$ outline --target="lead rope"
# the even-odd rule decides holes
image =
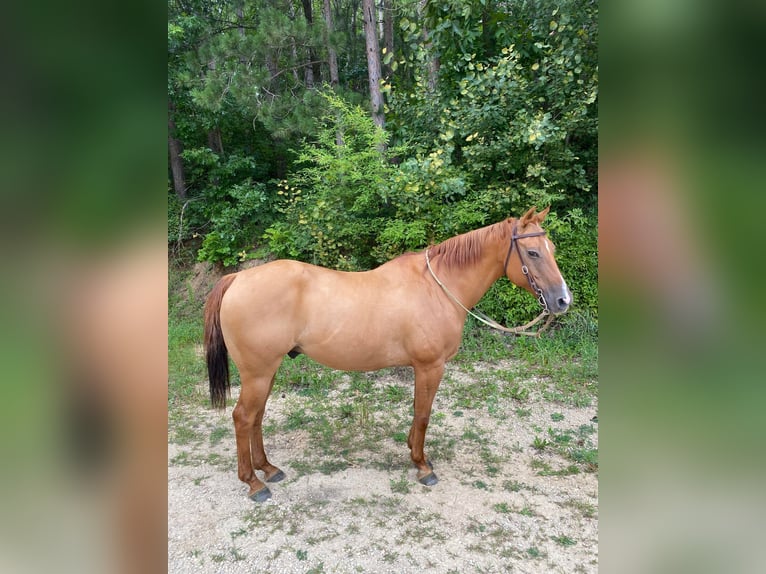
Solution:
[[[503,326],[479,311],[475,313],[464,306],[456,296],[452,294],[448,288],[444,285],[436,275],[433,270],[430,263],[429,250],[426,249],[425,254],[427,267],[431,275],[437,283],[450,298],[460,307],[477,320],[486,325],[494,329],[513,334],[537,337],[550,325],[555,315],[550,314],[546,304],[543,310],[536,318],[524,325],[513,328],[508,328]],[[541,321],[547,314],[548,318],[544,325],[536,331],[525,331]]]

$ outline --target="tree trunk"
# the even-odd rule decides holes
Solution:
[[[428,75],[427,86],[429,93],[434,93],[436,89],[440,64],[438,57],[431,55],[432,45],[429,39],[429,33],[427,28],[423,26],[422,36],[423,38],[423,45],[430,56],[427,71]],[[419,7],[419,14],[422,20],[427,0],[420,0]]]
[[[223,155],[223,148],[222,137],[221,132],[219,127],[216,127],[208,131],[208,147],[215,153],[220,156]]]
[[[174,190],[179,199],[183,201],[186,199],[186,186],[184,168],[181,154],[183,150],[181,141],[175,137],[176,126],[173,117],[175,107],[172,101],[168,100],[168,144],[170,160],[170,165],[172,174]]]
[[[363,0],[364,30],[365,30],[370,96],[372,111],[372,117],[375,124],[382,128],[385,124],[385,118],[383,108],[383,100],[380,87],[381,71],[377,24],[376,19],[376,9],[374,4],[374,0]]]
[[[386,54],[393,54],[394,50],[394,24],[392,0],[383,0],[383,37]],[[393,72],[390,64],[385,66],[386,70],[386,76],[390,76]]]
[[[296,85],[300,85],[300,80],[298,74],[298,53],[293,30],[291,30],[290,41],[291,53],[293,64],[292,72]],[[288,0],[288,11],[291,22],[295,22],[296,15],[292,0]],[[271,77],[274,77],[273,72]]]
[[[306,88],[310,89],[313,88],[315,81],[320,81],[321,70],[314,48],[310,46],[308,49],[308,60],[305,72],[305,78]],[[302,0],[302,2],[304,13],[309,29],[313,28],[313,23],[312,0]]]
[[[339,77],[337,55],[335,48],[331,45],[331,41],[330,37],[334,31],[331,9],[330,0],[323,0],[324,17],[326,26],[325,42],[328,52],[330,79],[330,83],[333,88],[339,85]]]

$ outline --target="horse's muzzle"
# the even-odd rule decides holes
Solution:
[[[564,292],[560,292],[552,296],[548,301],[549,310],[556,315],[562,314],[566,312],[572,301],[572,293],[567,287]]]

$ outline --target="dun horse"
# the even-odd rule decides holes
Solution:
[[[503,274],[538,298],[545,309],[555,314],[565,313],[572,297],[554,259],[554,246],[540,226],[549,209],[537,213],[533,207],[519,219],[512,218],[447,240],[424,251],[400,256],[373,270],[364,272],[340,272],[290,260],[276,261],[223,277],[211,291],[205,305],[205,348],[212,404],[223,409],[229,389],[228,353],[241,374],[241,393],[233,412],[238,458],[238,475],[249,487],[249,498],[260,503],[271,496],[270,490],[255,473],[262,470],[265,483],[281,481],[286,475],[267,460],[262,439],[262,419],[276,373],[285,355],[303,354],[335,370],[370,371],[393,366],[411,366],[414,370],[414,418],[407,441],[420,483],[430,486],[438,483],[432,465],[424,453],[424,440],[433,402],[446,362],[457,353],[467,312]]]

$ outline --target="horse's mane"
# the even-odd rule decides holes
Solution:
[[[509,219],[492,225],[450,238],[430,248],[429,255],[432,259],[441,256],[441,260],[447,267],[462,268],[475,264],[483,256],[483,247],[487,242],[506,239],[510,232]]]

